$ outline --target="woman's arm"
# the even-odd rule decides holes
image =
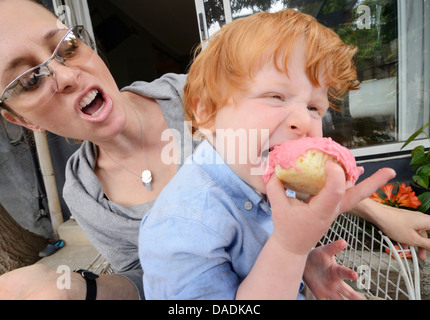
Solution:
[[[35,299],[54,300],[85,300],[87,289],[85,280],[81,275],[74,272],[70,272],[70,287],[57,285],[58,279],[65,274],[59,274],[54,270],[42,264],[37,264],[15,270],[5,274],[0,277],[0,299],[22,300],[27,299],[31,300]],[[96,280],[97,286],[97,299],[119,299],[123,300],[128,299],[138,299],[138,294],[134,285],[123,276],[112,274],[103,274]]]
[[[382,230],[390,239],[419,248],[418,253],[420,259],[425,260],[427,250],[430,250],[430,240],[427,236],[427,230],[430,230],[430,216],[417,211],[412,211],[404,209],[396,208],[381,204],[369,198],[362,201],[349,212],[362,218],[372,223]]]

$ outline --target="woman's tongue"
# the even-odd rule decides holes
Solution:
[[[97,94],[96,98],[89,104],[82,109],[82,112],[86,114],[94,117],[98,115],[99,112],[97,111],[100,111],[104,104],[104,101],[100,94]]]

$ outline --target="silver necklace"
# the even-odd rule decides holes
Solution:
[[[147,190],[150,191],[152,190],[151,184],[152,180],[152,174],[150,170],[148,169],[143,170],[141,174],[139,175],[133,172],[124,166],[122,165],[114,159],[106,152],[100,147],[100,148],[106,156],[123,169],[133,175],[141,179],[141,180],[144,186],[145,185]],[[137,112],[133,107],[133,110],[135,113],[138,120],[141,132],[142,148],[144,152],[143,128],[140,117],[139,117]],[[145,151],[144,153],[144,158],[145,156]],[[144,160],[144,164],[145,166],[145,162]]]

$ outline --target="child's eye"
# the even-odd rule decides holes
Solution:
[[[282,101],[284,100],[283,96],[278,94],[271,94],[267,96],[269,97],[269,98]]]
[[[309,106],[307,107],[310,112],[312,112],[322,118],[325,115],[325,111],[321,108],[320,108],[317,106]]]

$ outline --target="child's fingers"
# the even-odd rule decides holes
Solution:
[[[327,177],[326,182],[324,187],[317,195],[313,197],[309,204],[312,208],[320,214],[328,214],[332,215],[338,213],[338,209],[345,192],[346,187],[345,174],[343,169],[340,165],[333,161],[327,161],[326,167]]]
[[[285,188],[282,182],[277,178],[275,174],[274,174],[269,181],[266,186],[266,193],[268,198],[269,198],[272,209],[275,208],[284,206],[289,203],[290,200],[293,201],[297,199],[290,198],[286,196],[285,192]]]
[[[355,271],[351,269],[344,266],[338,266],[337,273],[339,277],[345,280],[349,280],[356,281],[358,278],[358,273]]]
[[[345,199],[342,204],[342,211],[348,211],[357,205],[361,201],[369,197],[379,188],[384,185],[390,180],[395,177],[396,174],[394,170],[390,168],[382,168],[372,175],[355,186],[352,187],[347,190],[345,195]]]
[[[361,294],[357,292],[350,286],[345,283],[341,291],[339,292],[341,296],[341,300],[347,299],[348,300],[365,300],[364,296]]]
[[[347,189],[355,185],[355,182],[349,181],[348,180],[346,185]],[[359,172],[358,175],[359,176],[361,176],[364,172],[364,168],[360,166],[358,167],[357,167]]]
[[[275,174],[273,174],[270,179],[269,181],[266,185],[266,193],[272,205],[275,201],[275,204],[277,200],[280,200],[285,199],[286,191],[285,193],[285,188],[281,180],[277,178]]]
[[[321,247],[324,252],[329,255],[331,256],[335,256],[347,247],[347,243],[344,239],[340,239],[335,241],[334,241],[325,245]]]
[[[280,191],[284,189],[282,185],[282,182],[273,174],[270,179],[268,183],[266,185],[266,193],[272,205],[276,200],[279,197],[276,195],[279,195]]]

